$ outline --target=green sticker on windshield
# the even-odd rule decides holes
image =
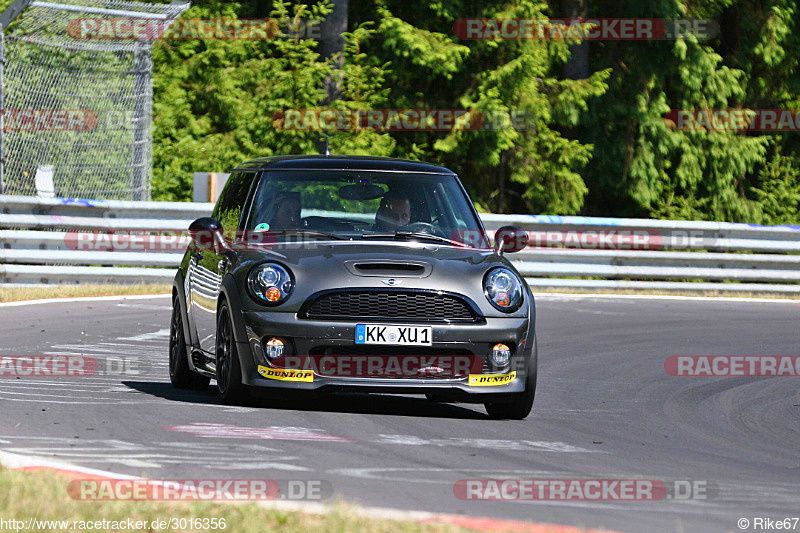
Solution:
[[[256,231],[268,231],[270,227],[268,223],[260,223],[253,229]]]

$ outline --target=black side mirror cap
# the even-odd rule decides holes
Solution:
[[[495,240],[494,249],[500,253],[507,252],[511,253],[520,251],[527,247],[529,242],[529,234],[524,230],[514,226],[503,226],[496,231],[495,236]]]
[[[216,251],[220,248],[220,244],[223,239],[222,233],[223,229],[222,224],[216,219],[212,217],[202,217],[192,222],[189,227],[189,231],[193,246],[197,250],[207,250]]]

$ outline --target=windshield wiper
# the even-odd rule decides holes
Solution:
[[[362,239],[374,238],[393,239],[421,239],[432,240],[438,242],[447,243],[455,246],[464,247],[468,247],[466,244],[437,235],[419,232],[409,232],[401,231],[394,233],[368,233],[362,234]]]
[[[336,240],[350,240],[348,238],[324,232],[315,230],[299,228],[288,228],[290,229],[274,230],[270,230],[270,233],[287,235],[292,234],[303,234],[304,236],[326,238]]]

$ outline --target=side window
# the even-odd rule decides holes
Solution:
[[[236,232],[239,228],[239,224],[243,210],[247,201],[248,194],[252,183],[254,174],[250,173],[238,172],[230,175],[222,191],[213,211],[212,216],[220,221],[226,234],[229,232]]]

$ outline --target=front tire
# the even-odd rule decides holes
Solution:
[[[216,342],[216,356],[217,386],[220,398],[227,404],[242,404],[248,397],[248,389],[242,382],[242,371],[233,331],[232,317],[227,303],[222,303],[218,311]]]
[[[170,327],[169,366],[170,380],[173,386],[180,389],[197,390],[203,390],[208,387],[210,379],[194,372],[189,368],[183,324],[183,319],[178,298],[178,296],[173,296],[173,309]]]

